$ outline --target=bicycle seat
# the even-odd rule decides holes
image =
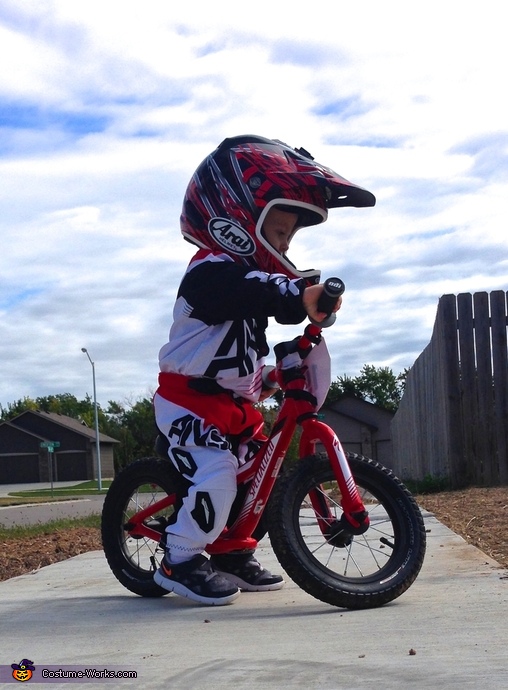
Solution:
[[[154,446],[154,449],[157,455],[165,459],[168,459],[169,442],[166,436],[161,433],[159,433],[156,438]]]

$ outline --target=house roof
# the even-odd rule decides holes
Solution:
[[[9,427],[15,429],[19,433],[28,435],[40,440],[42,438],[46,438],[38,434],[30,431],[22,427],[12,423],[12,419],[11,421],[0,422],[0,429],[5,427]],[[48,438],[44,440],[49,440]]]
[[[52,422],[71,430],[94,441],[96,436],[95,430],[88,427],[85,423],[70,417],[56,413],[33,410],[29,410],[22,413],[16,417],[10,420],[10,424],[14,425],[24,430],[23,421],[23,417],[30,415],[34,415]],[[119,441],[103,433],[99,433],[99,441],[102,443],[119,443]]]
[[[384,418],[389,423],[395,414],[375,404],[352,395],[344,395],[338,400],[327,406],[328,409],[352,418],[371,426],[376,429]]]

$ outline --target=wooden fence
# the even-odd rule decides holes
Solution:
[[[507,335],[507,293],[502,291],[445,295],[439,301],[435,325],[430,343],[418,358],[408,374],[404,396],[392,423],[392,438],[394,454],[394,470],[405,479],[422,479],[427,476],[449,478],[452,487],[458,488],[470,485],[499,485],[508,483],[508,378]]]

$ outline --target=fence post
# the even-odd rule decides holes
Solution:
[[[495,291],[490,294],[491,312],[492,352],[494,403],[494,429],[497,451],[497,460],[495,484],[506,484],[508,480],[508,376],[507,331],[507,294],[503,291]]]
[[[458,360],[457,312],[455,295],[444,295],[440,301],[438,313],[440,340],[440,365],[443,369],[444,378],[442,391],[445,396],[446,419],[442,421],[446,424],[449,465],[450,471],[450,480],[453,488],[457,488],[467,485],[467,468],[463,446],[462,419],[460,400],[460,380]]]
[[[467,484],[475,483],[477,474],[475,441],[477,433],[477,391],[473,309],[473,299],[471,293],[462,293],[457,296],[458,318],[459,358],[460,375],[464,463],[464,477]]]
[[[478,397],[476,446],[477,452],[476,462],[477,472],[477,482],[486,485],[492,485],[494,477],[494,470],[493,466],[496,459],[494,440],[492,370],[490,335],[490,322],[488,294],[484,292],[478,292],[473,295],[476,356],[476,370]]]

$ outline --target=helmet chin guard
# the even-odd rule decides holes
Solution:
[[[370,192],[346,180],[332,170],[318,163],[303,149],[294,149],[279,141],[252,135],[245,135],[224,140],[198,167],[186,190],[180,222],[183,237],[197,246],[228,254],[234,261],[270,273],[281,273],[291,278],[303,278],[310,283],[319,282],[319,270],[299,271],[286,256],[277,252],[263,236],[262,227],[267,214],[274,206],[298,215],[295,231],[303,227],[318,225],[327,219],[329,208],[345,206],[366,207],[375,205],[375,198]]]

